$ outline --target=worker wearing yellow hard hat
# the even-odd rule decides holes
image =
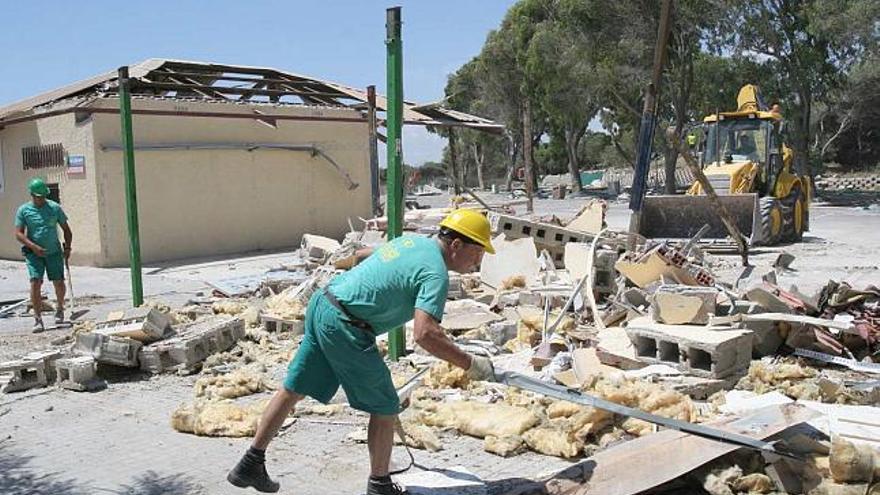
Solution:
[[[226,478],[237,487],[252,487],[262,492],[277,492],[281,486],[268,476],[265,465],[265,450],[297,402],[307,396],[327,404],[341,385],[351,407],[370,414],[368,438],[371,472],[367,485],[367,495],[399,495],[406,493],[390,479],[389,467],[395,421],[400,408],[400,403],[389,371],[376,345],[376,337],[411,320],[414,324],[413,339],[423,349],[435,356],[465,370],[472,380],[495,380],[494,368],[489,357],[472,355],[459,348],[445,333],[441,325],[448,288],[448,271],[469,272],[479,267],[484,252],[495,253],[490,239],[491,231],[487,218],[476,210],[456,209],[442,221],[436,238],[408,235],[394,239],[370,253],[362,263],[331,280],[327,287],[313,295],[306,310],[304,336],[297,353],[289,365],[287,377],[265,410],[250,448]]]

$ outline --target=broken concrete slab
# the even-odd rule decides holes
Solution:
[[[538,252],[534,240],[528,237],[518,239],[508,240],[504,233],[491,240],[496,253],[484,255],[481,263],[480,272],[481,280],[486,284],[496,289],[500,289],[503,281],[518,275],[524,276],[527,285],[533,283],[540,270],[540,263],[538,259]]]
[[[308,234],[304,234],[302,238],[302,248],[308,257],[322,261],[331,254],[340,249],[341,244],[334,239],[318,235]]]
[[[655,323],[650,317],[640,317],[629,322],[626,332],[635,347],[637,358],[647,364],[663,363],[677,368],[686,373],[707,378],[720,378],[746,372],[751,361],[753,335],[751,331],[726,327],[705,327],[682,325],[670,325]]]
[[[486,333],[495,345],[502,346],[509,341],[517,337],[518,325],[516,321],[507,320],[503,320],[489,323],[486,328]]]
[[[448,301],[445,306],[443,319],[440,325],[445,329],[451,331],[457,331],[474,329],[487,324],[503,320],[503,317],[493,312],[487,305],[468,299],[454,301]]]
[[[599,360],[602,364],[625,370],[637,369],[645,366],[645,363],[641,362],[637,355],[635,346],[627,334],[626,330],[620,327],[609,327],[599,331],[597,337],[596,354]]]
[[[714,316],[716,311],[716,302],[719,292],[716,288],[708,287],[694,287],[683,285],[661,285],[651,298],[651,314],[656,322],[670,324],[698,324],[703,325],[708,323],[710,316]]]
[[[583,207],[580,211],[565,227],[569,229],[588,234],[596,234],[600,232],[605,224],[605,220],[607,205],[604,201],[600,201],[592,200]]]
[[[791,398],[777,391],[773,391],[762,394],[757,394],[751,391],[735,390],[731,390],[725,394],[725,403],[718,407],[721,412],[740,416],[753,413],[753,412],[769,406],[788,404],[795,402]]]
[[[587,243],[592,241],[593,235],[548,223],[534,222],[521,218],[496,212],[490,212],[488,216],[493,233],[504,234],[506,239],[532,238],[539,250],[546,250],[550,253],[557,268],[561,268],[563,264],[564,250],[566,243],[573,242]]]
[[[599,294],[609,295],[617,293],[617,286],[616,282],[617,272],[614,266],[618,259],[618,255],[616,251],[608,249],[601,249],[597,250],[593,259],[592,267],[588,266],[590,256],[591,244],[585,243],[567,243],[564,249],[564,265],[572,280],[579,280],[585,277],[591,268],[593,273],[593,289]]]
[[[93,333],[111,336],[128,337],[141,342],[152,342],[160,339],[170,331],[170,318],[154,308],[144,307],[139,307],[114,314],[110,314],[104,321],[96,323]]]
[[[89,332],[78,334],[72,350],[75,354],[91,356],[98,362],[126,367],[139,367],[138,354],[143,345],[141,342],[130,338]]]

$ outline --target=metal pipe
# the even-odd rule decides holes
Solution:
[[[386,10],[386,21],[387,75],[387,140],[387,175],[386,184],[387,204],[386,208],[387,224],[387,236],[389,240],[402,235],[403,221],[402,146],[401,134],[403,115],[403,94],[401,20],[401,7],[393,7]],[[405,354],[405,336],[402,328],[398,327],[389,331],[389,354],[392,360],[396,361]]]
[[[129,237],[129,249],[132,295],[132,303],[135,308],[143,304],[143,292],[141,258],[139,236],[139,230],[134,145],[131,105],[129,73],[127,65],[118,69],[119,91],[119,111],[121,119],[121,136],[122,140],[126,199],[127,222]]]

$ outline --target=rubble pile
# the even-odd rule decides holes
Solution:
[[[489,214],[497,254],[485,256],[479,274],[450,274],[449,297],[441,325],[463,350],[492,357],[496,368],[559,384],[586,395],[673,420],[719,428],[753,420],[801,460],[794,464],[734,448],[722,449],[663,480],[713,494],[757,493],[871,493],[878,471],[880,375],[880,288],[858,289],[834,280],[813,296],[778,286],[776,274],[796,261],[783,255],[771,266],[746,267],[735,279],[725,280],[712,270],[717,260],[689,242],[654,242],[607,230],[604,202],[588,203],[571,220],[516,217],[511,204]],[[174,309],[157,302],[98,321],[76,325],[65,348],[0,364],[7,392],[52,384],[78,390],[101,389],[100,367],[110,365],[142,372],[193,375],[193,401],[174,410],[170,423],[177,431],[208,436],[252,436],[267,398],[301,340],[308,299],[337,273],[355,266],[359,250],[382,243],[382,218],[366,221],[367,229],[336,240],[307,234],[292,268],[304,276],[283,288],[267,283],[243,297],[212,297]],[[395,385],[406,384],[415,371],[429,366],[400,414],[406,445],[434,452],[460,435],[482,439],[484,451],[506,458],[528,451],[572,460],[608,454],[638,442],[659,450],[647,440],[673,431],[648,421],[499,384],[470,381],[465,370],[435,360],[415,344],[409,331],[406,357],[390,365]],[[407,230],[431,234],[447,209],[408,211]],[[316,421],[345,413],[344,403],[298,405],[297,421]],[[363,442],[365,430],[359,426],[348,438]],[[677,432],[682,442],[706,440]],[[376,346],[388,348],[383,335]]]

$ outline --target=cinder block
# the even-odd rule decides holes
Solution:
[[[205,358],[214,353],[226,351],[244,336],[244,321],[240,318],[229,319],[220,316],[199,321],[183,329],[178,336],[154,343],[143,347],[139,354],[141,369],[154,373],[176,370],[181,371],[193,371]]]
[[[0,374],[3,378],[2,385],[0,385],[0,392],[6,393],[11,392],[22,391],[38,387],[45,387],[48,383],[45,368],[45,362],[41,359],[28,360],[22,359],[3,363],[0,363]]]
[[[601,249],[596,251],[594,259],[594,269],[593,286],[595,291],[601,295],[611,295],[616,294],[618,288],[616,282],[617,272],[614,267],[619,257],[617,251],[605,249]]]
[[[581,243],[592,241],[593,236],[589,234],[551,224],[533,222],[517,217],[494,212],[490,212],[488,216],[493,233],[497,235],[503,233],[508,240],[530,237],[534,239],[538,251],[545,249],[550,253],[557,268],[562,268],[564,255],[565,244],[571,242]]]
[[[127,337],[143,342],[151,342],[160,339],[170,331],[170,320],[168,316],[153,308],[140,307],[125,311],[119,318],[114,318],[96,323],[96,327],[93,333],[116,336]]]
[[[676,367],[682,372],[705,378],[722,378],[747,371],[751,360],[753,341],[753,334],[750,330],[734,329],[727,327],[704,327],[684,325],[668,325],[656,323],[649,317],[641,317],[630,321],[626,329],[627,335],[635,347],[637,359],[648,364],[665,364]]]
[[[56,360],[56,366],[58,377],[58,385],[63,388],[78,391],[92,391],[101,389],[106,387],[106,382],[98,378],[96,374],[96,362],[94,358],[90,356],[79,356],[77,357],[68,358]]]
[[[708,323],[710,316],[716,315],[716,302],[719,291],[712,287],[696,287],[684,285],[660,285],[651,298],[651,314],[655,322],[670,324],[698,324],[703,325]]]
[[[48,383],[53,383],[56,379],[56,361],[65,355],[59,350],[43,350],[29,353],[24,356],[23,360],[28,361],[42,361],[44,364],[44,370]]]
[[[269,332],[293,332],[294,335],[300,335],[304,333],[304,320],[287,320],[268,315],[261,315],[260,319],[263,324],[264,329]]]
[[[111,336],[94,333],[82,333],[77,335],[73,350],[76,354],[92,356],[98,362],[127,367],[135,367],[139,366],[138,354],[143,346],[141,342],[125,337]]]

